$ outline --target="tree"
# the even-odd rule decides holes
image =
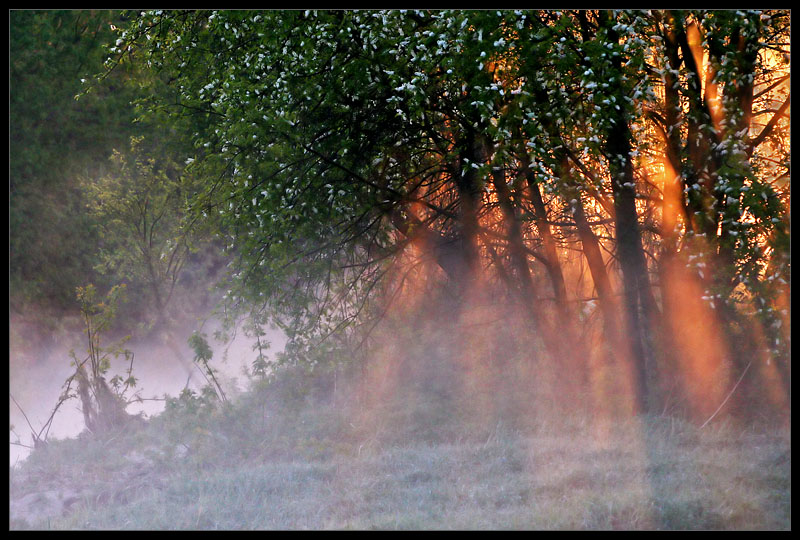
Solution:
[[[10,14],[9,85],[9,240],[11,307],[15,312],[27,312],[30,302],[45,308],[64,308],[70,305],[75,287],[92,277],[92,247],[97,239],[90,234],[92,224],[81,209],[82,203],[76,181],[78,176],[99,174],[113,146],[125,142],[130,135],[134,109],[128,105],[134,94],[122,84],[130,71],[120,70],[109,78],[107,87],[89,98],[76,101],[75,96],[82,90],[82,79],[88,79],[102,64],[105,43],[113,39],[112,24],[121,24],[117,14],[108,11],[12,10]]]
[[[140,148],[142,138],[133,138],[129,152],[123,153],[115,151],[111,159],[113,168],[101,178],[87,181],[84,187],[88,201],[87,210],[99,225],[101,273],[113,275],[118,280],[130,280],[144,284],[150,298],[150,304],[156,315],[148,325],[159,326],[165,324],[168,318],[168,308],[177,283],[192,247],[192,242],[197,233],[182,219],[188,210],[187,201],[196,189],[190,176],[167,157],[158,161]]]
[[[105,298],[98,301],[96,288],[92,284],[77,289],[77,297],[87,336],[87,356],[81,360],[72,352],[73,364],[76,368],[75,374],[69,378],[65,384],[66,390],[59,404],[70,397],[70,389],[73,379],[77,380],[77,396],[81,399],[82,410],[86,427],[93,433],[99,433],[122,427],[130,418],[125,409],[130,402],[126,392],[136,386],[136,380],[132,373],[133,363],[133,352],[122,348],[123,342],[107,347],[101,347],[101,336],[109,327],[115,316],[119,304],[123,299],[125,290],[124,286],[111,288]],[[124,356],[128,363],[127,377],[116,375],[107,382],[106,375],[110,368],[111,357]]]
[[[711,256],[717,269],[694,299],[728,306],[724,324],[729,328],[753,317],[736,304],[734,276],[746,276],[748,294],[764,307],[767,259],[788,272],[787,259],[776,250],[788,236],[782,226],[780,195],[768,184],[787,154],[780,135],[790,101],[778,101],[760,133],[749,140],[757,96],[768,102],[786,80],[781,52],[787,29],[782,12],[692,12],[687,16],[661,11],[514,11],[233,12],[143,11],[121,34],[114,63],[128,57],[171,75],[177,92],[176,112],[194,111],[208,122],[194,133],[209,183],[200,200],[225,223],[237,262],[229,300],[234,304],[274,313],[291,338],[289,350],[301,358],[327,337],[345,328],[364,330],[394,296],[389,286],[428,256],[437,264],[448,295],[464,302],[489,282],[527,310],[530,333],[541,340],[554,363],[562,362],[570,378],[588,354],[572,303],[588,301],[583,284],[567,278],[575,248],[586,261],[601,308],[607,350],[621,349],[634,368],[637,410],[648,410],[665,361],[672,281],[655,271],[678,265],[692,267]],[[772,169],[754,167],[757,146],[775,140]],[[616,316],[617,295],[622,296],[623,321]]]

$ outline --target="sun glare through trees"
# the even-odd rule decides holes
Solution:
[[[472,428],[487,433],[500,423],[520,428],[579,418],[598,448],[615,448],[619,426],[638,418],[672,418],[702,428],[712,424],[790,426],[790,13],[786,10],[426,10],[238,11],[150,10],[114,14],[104,64],[97,63],[77,102],[108,99],[111,84],[135,104],[136,125],[121,142],[105,143],[108,157],[99,171],[77,167],[74,184],[91,236],[69,264],[71,290],[94,280],[103,290],[124,282],[135,300],[118,328],[137,323],[142,340],[159,336],[169,358],[189,366],[184,322],[194,317],[217,317],[228,334],[239,328],[256,344],[244,359],[251,381],[270,381],[297,370],[331,391],[333,403],[356,404],[361,429],[377,433],[399,429],[387,415],[387,402],[424,410],[425,427],[409,431],[425,440],[441,405],[443,426],[453,403]],[[26,252],[25,218],[54,203],[31,202],[35,173],[11,182],[11,273],[20,319],[28,306],[48,304],[49,285],[30,286],[46,247]],[[630,458],[644,469],[659,451],[643,429]],[[286,337],[285,349],[264,354],[268,328]],[[223,390],[206,360],[215,395]],[[12,106],[20,82],[12,68]],[[669,524],[657,520],[639,522],[644,529]]]

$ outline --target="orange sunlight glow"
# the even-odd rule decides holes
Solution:
[[[708,301],[703,300],[703,285],[686,267],[684,263],[676,260],[668,262],[664,274],[664,302],[671,308],[666,312],[674,341],[671,345],[670,355],[677,360],[678,373],[682,379],[682,387],[691,415],[702,421],[714,412],[715,408],[722,402],[729,387],[730,375],[729,355],[717,314]]]

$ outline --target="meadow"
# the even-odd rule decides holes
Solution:
[[[462,414],[468,408],[462,399],[435,394],[404,392],[376,406],[341,402],[297,374],[238,395],[226,407],[212,404],[195,395],[173,399],[163,414],[100,438],[88,435],[52,442],[10,471],[11,529],[212,529],[219,530],[288,529],[475,530],[520,529],[551,530],[786,530],[791,528],[791,445],[789,429],[773,425],[745,426],[723,418],[700,427],[667,415],[637,417],[612,421],[557,414],[520,415],[506,409],[490,420]]]

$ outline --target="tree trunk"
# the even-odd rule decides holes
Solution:
[[[610,349],[613,350],[619,345],[621,337],[617,303],[606,268],[599,243],[588,222],[579,193],[576,191],[566,194],[570,201],[576,201],[570,203],[583,253],[586,259],[593,282],[603,319],[604,330],[610,344]],[[565,162],[563,168],[569,166]]]
[[[655,368],[653,353],[653,331],[652,320],[655,308],[649,281],[636,208],[636,196],[634,170],[631,158],[631,133],[626,112],[609,110],[610,126],[607,133],[606,149],[612,182],[612,192],[614,199],[617,254],[622,273],[623,283],[624,311],[627,324],[628,340],[636,385],[636,399],[640,413],[652,410],[649,388],[650,371]],[[602,20],[607,29],[610,41],[618,41],[619,37],[612,26],[613,21],[604,11]],[[621,57],[617,56],[611,59],[612,73],[622,73]],[[619,77],[614,77],[614,81],[619,82]]]
[[[459,197],[459,228],[463,251],[466,264],[467,282],[477,277],[480,266],[480,258],[478,236],[479,226],[478,215],[481,199],[481,189],[476,167],[482,160],[482,152],[475,134],[470,129],[462,142],[462,149],[457,167],[454,174]]]

